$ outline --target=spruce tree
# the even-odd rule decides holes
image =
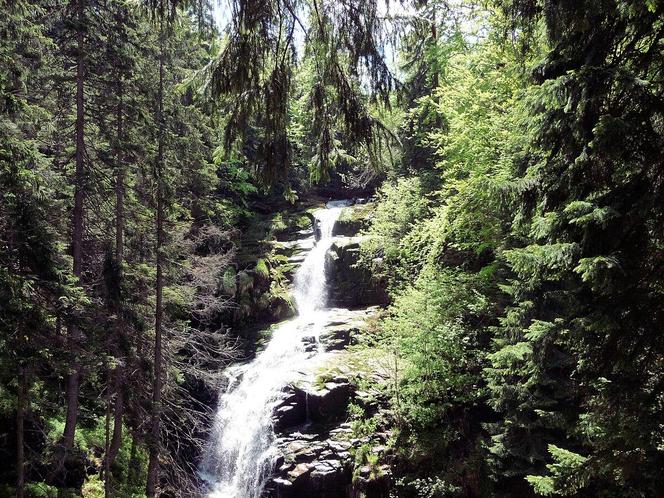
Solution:
[[[491,448],[498,471],[527,476],[540,494],[586,494],[601,496],[657,496],[663,459],[656,449],[661,438],[661,377],[659,365],[663,353],[661,313],[662,293],[662,211],[661,114],[663,99],[661,47],[664,7],[660,2],[606,2],[499,2],[512,20],[524,47],[543,21],[551,48],[544,61],[532,71],[535,83],[530,122],[533,140],[515,185],[520,193],[519,211],[514,226],[524,243],[504,253],[515,275],[509,289],[514,302],[502,323],[488,374],[494,394],[494,406],[504,418],[497,424]],[[555,465],[544,466],[553,456]]]

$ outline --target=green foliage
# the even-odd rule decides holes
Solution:
[[[0,439],[14,443],[16,419],[25,423],[27,494],[102,496],[107,410],[124,395],[123,435],[111,474],[115,496],[142,496],[146,476],[151,377],[157,249],[164,277],[164,421],[170,431],[163,441],[163,494],[179,496],[192,479],[205,407],[194,394],[211,389],[228,356],[221,344],[228,329],[261,313],[290,311],[288,247],[274,241],[310,226],[308,216],[276,211],[304,199],[315,182],[363,189],[387,178],[360,221],[344,210],[340,222],[366,224],[360,264],[389,289],[391,303],[370,336],[351,352],[358,370],[388,365],[391,380],[379,389],[387,404],[379,418],[353,404],[349,411],[354,434],[361,439],[392,424],[396,493],[403,497],[512,496],[648,497],[661,495],[664,437],[664,312],[664,181],[662,165],[664,142],[664,2],[499,0],[484,2],[414,2],[403,15],[382,14],[377,2],[233,1],[232,17],[221,41],[209,26],[209,2],[188,2],[186,14],[167,1],[168,30],[161,38],[155,28],[156,2],[145,3],[154,18],[124,0],[74,3],[17,0],[3,3],[0,44],[0,361]],[[64,378],[81,370],[79,421],[68,462],[85,470],[69,488],[50,473],[59,454],[65,419]],[[382,463],[365,444],[355,451],[355,479],[362,466],[379,478]],[[81,269],[73,277],[74,207],[82,209]],[[404,84],[400,91],[384,59],[388,33]],[[6,467],[0,473],[1,492],[13,493],[18,469]],[[163,233],[154,233],[158,199],[164,202]],[[2,457],[14,462],[17,448],[2,448]],[[165,61],[163,87],[159,86],[159,54]],[[83,107],[77,106],[77,91],[82,87]]]
[[[263,259],[259,259],[256,264],[255,270],[259,276],[266,278],[269,276],[269,270],[266,261]]]
[[[447,413],[455,406],[473,405],[482,395],[478,367],[483,360],[477,350],[480,339],[477,335],[481,330],[473,330],[473,326],[485,312],[487,303],[474,288],[481,284],[469,276],[451,271],[435,272],[428,268],[422,272],[413,286],[397,294],[383,327],[394,339],[393,346],[398,356],[404,359],[404,366],[401,375],[401,385],[398,390],[398,408],[407,422],[417,430],[430,429],[445,430],[443,423]],[[453,431],[448,437],[455,438]]]
[[[358,481],[360,477],[362,468],[369,470],[367,478],[370,480],[374,480],[381,476],[382,472],[379,464],[378,455],[372,452],[371,446],[367,444],[362,444],[360,447],[354,450],[354,470],[352,479],[354,483]]]
[[[379,268],[385,268],[393,276],[404,271],[409,272],[400,276],[405,279],[410,273],[406,265],[412,258],[403,253],[411,248],[403,242],[406,236],[410,233],[413,225],[422,215],[426,208],[427,202],[422,196],[420,184],[417,178],[398,179],[395,184],[384,185],[377,196],[376,208],[373,215],[370,226],[366,233],[368,237],[366,242],[361,245],[363,265],[372,266],[372,261],[376,258],[382,258],[384,262]]]
[[[584,488],[588,483],[583,471],[587,458],[583,456],[565,449],[559,448],[554,445],[549,445],[548,449],[555,463],[546,465],[550,476],[527,476],[527,480],[533,487],[536,493],[543,496],[570,496],[574,495]]]
[[[592,482],[584,496],[643,496],[657,494],[653,478],[661,461],[653,454],[640,458],[639,479],[630,479],[633,469],[626,456],[641,454],[642,443],[661,431],[651,424],[659,410],[642,386],[659,382],[659,375],[641,362],[661,355],[662,345],[656,338],[660,320],[636,310],[657,309],[661,294],[661,279],[642,270],[661,263],[661,230],[655,230],[660,193],[653,167],[659,161],[652,147],[663,137],[652,102],[661,98],[661,77],[654,75],[662,60],[642,48],[661,42],[662,10],[662,5],[582,2],[553,6],[543,2],[501,2],[501,7],[523,31],[522,41],[527,46],[541,21],[546,26],[548,40],[554,48],[532,71],[538,86],[527,94],[531,120],[522,127],[532,137],[514,185],[517,196],[514,232],[537,240],[527,240],[503,253],[517,278],[503,287],[513,299],[496,334],[497,352],[491,356],[492,368],[487,370],[495,406],[503,420],[492,428],[497,480],[510,468],[517,475],[535,474],[529,479],[539,494],[573,495]],[[587,458],[559,449],[572,446]],[[547,445],[556,463],[548,464]],[[643,346],[639,353],[629,345],[636,342]],[[631,365],[640,364],[638,373]]]
[[[404,495],[408,492],[408,496],[414,496],[418,498],[449,498],[462,496],[462,488],[448,483],[439,477],[425,477],[427,478],[416,479],[409,481],[402,479],[398,480],[396,484],[396,491]],[[390,496],[400,496],[398,493]]]
[[[52,498],[58,496],[58,490],[55,486],[51,486],[45,483],[30,483],[26,488],[26,493],[30,496],[36,498]]]
[[[252,0],[248,2],[232,2],[234,15],[228,25],[221,50],[202,72],[202,89],[223,106],[228,119],[224,122],[224,147],[227,153],[238,151],[252,162],[262,183],[268,188],[280,183],[286,198],[292,202],[296,197],[288,178],[289,168],[295,163],[297,170],[308,169],[313,183],[328,179],[336,167],[356,162],[358,152],[376,169],[380,168],[384,150],[395,137],[370,107],[370,99],[364,90],[367,83],[372,92],[372,104],[389,105],[395,79],[383,59],[379,41],[382,33],[377,3],[363,3],[352,5],[323,1],[318,2],[272,0],[268,2]],[[295,32],[304,29],[304,47],[298,47]],[[304,63],[298,68],[298,48],[303,48]],[[371,69],[360,79],[361,68]],[[300,16],[310,20],[304,24]]]

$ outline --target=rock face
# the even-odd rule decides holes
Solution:
[[[330,302],[336,306],[343,306],[351,308],[373,304],[387,304],[386,282],[374,278],[368,270],[357,264],[360,256],[360,247],[365,237],[338,237],[332,245],[326,256],[326,268],[330,293]]]
[[[367,202],[363,199],[356,199],[352,205],[344,207],[333,228],[334,242],[326,255],[326,272],[329,290],[329,300],[331,305],[349,308],[387,303],[387,294],[385,290],[385,282],[373,277],[366,268],[358,264],[362,242],[367,240],[366,236],[357,236],[361,231],[368,228],[375,206],[373,202]]]
[[[287,398],[276,408],[273,416],[275,431],[279,433],[295,427],[299,427],[306,424],[327,424],[337,422],[345,418],[347,407],[353,394],[353,389],[347,378],[336,378],[319,387],[310,385],[300,386],[291,385],[286,388]]]
[[[355,390],[347,375],[340,374],[325,380],[315,379],[311,373],[304,373],[301,380],[285,388],[285,396],[274,412],[274,426],[277,433],[306,424],[328,424],[338,422],[345,418],[347,406],[354,397]],[[368,318],[377,311],[379,307],[369,307],[364,309],[352,310],[338,308],[330,310],[327,321],[319,335],[317,343],[314,337],[305,338],[306,344],[314,349],[320,347],[329,353],[342,350],[353,342]]]
[[[295,315],[295,310],[288,291],[288,284],[293,274],[315,242],[313,226],[313,212],[324,204],[321,200],[312,199],[295,209],[285,209],[276,213],[267,205],[265,214],[256,215],[255,219],[243,232],[235,260],[224,272],[218,283],[218,294],[220,299],[232,304],[224,308],[220,313],[219,320],[225,323],[232,324],[235,329],[251,329],[255,326],[282,321]]]
[[[325,351],[324,355],[312,355],[334,365],[333,371],[321,375],[318,371],[301,372],[301,378],[284,388],[283,398],[272,414],[273,427],[277,438],[275,445],[278,454],[273,474],[264,491],[264,498],[388,498],[391,476],[386,453],[390,434],[378,431],[370,436],[359,437],[350,422],[349,405],[356,405],[369,414],[379,413],[381,403],[376,401],[381,391],[367,386],[386,382],[380,375],[363,377],[363,382],[358,382],[358,374],[340,360],[350,353],[344,350],[356,342],[368,320],[388,300],[384,285],[358,264],[363,237],[356,235],[368,226],[373,207],[370,203],[357,203],[344,209],[333,231],[335,240],[327,254],[325,264],[330,306],[337,306],[326,312],[327,321],[316,337],[307,337],[303,339],[307,351],[316,352]],[[228,271],[221,283],[222,294],[234,298],[237,305],[238,320],[256,316],[263,322],[282,320],[295,312],[288,296],[288,284],[294,273],[316,241],[316,227],[309,212],[299,212],[289,216],[270,217],[258,233],[249,233],[245,238],[258,241],[256,246],[246,243],[241,265]],[[381,456],[378,465],[373,455]],[[256,254],[267,255],[257,259]]]
[[[377,434],[373,440],[366,438],[354,438],[350,423],[345,422],[331,428],[314,425],[308,425],[280,436],[277,443],[281,456],[278,458],[274,475],[264,491],[264,498],[355,498],[362,496],[369,498],[388,498],[391,481],[391,472],[389,466],[385,464],[375,467],[364,465],[354,470],[355,455],[363,447],[371,454],[384,460],[388,459],[386,443],[389,434]]]
[[[268,485],[265,496],[269,497],[290,498],[318,497],[323,498],[339,498],[352,496],[352,460],[350,450],[352,443],[344,440],[328,432],[321,432],[319,428],[309,427],[281,437],[278,443],[283,456],[278,463],[275,476]]]
[[[366,324],[367,320],[380,309],[378,306],[371,306],[361,309],[355,309],[351,310],[343,308],[337,308],[330,310],[328,317],[328,321],[319,335],[319,340],[321,344],[326,351],[336,351],[345,349],[348,345],[352,344],[357,335]]]
[[[284,399],[274,412],[273,417],[279,455],[275,467],[275,472],[264,493],[265,498],[356,498],[361,495],[370,498],[387,498],[391,480],[391,474],[388,466],[382,464],[378,469],[365,464],[356,469],[357,451],[368,451],[372,454],[384,455],[389,434],[379,433],[370,437],[356,438],[348,418],[348,406],[352,402],[362,407],[368,413],[376,413],[375,393],[358,391],[350,368],[341,368],[333,375],[322,378],[303,372],[302,379],[286,388]],[[328,320],[320,334],[317,347],[323,347],[333,359],[342,353],[343,349],[354,342],[368,318],[378,311],[378,306],[355,310],[341,309],[330,309]],[[386,381],[381,377],[366,379],[378,383]]]

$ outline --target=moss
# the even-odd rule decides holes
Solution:
[[[59,491],[57,487],[49,485],[43,482],[36,483],[26,483],[26,494],[31,497],[38,498],[51,498],[59,496]],[[14,496],[14,492],[8,490],[6,495],[5,493],[5,489],[9,490],[11,488],[0,488],[0,496]]]
[[[284,213],[279,212],[272,216],[269,227],[271,230],[271,232],[275,232],[282,231],[288,228],[287,216],[285,217]]]
[[[277,323],[272,325],[268,327],[264,327],[257,331],[256,341],[255,342],[257,350],[260,350],[267,346],[274,332],[274,331],[281,325]]]
[[[368,221],[375,209],[375,204],[370,202],[371,203],[358,204],[351,206],[344,207],[341,212],[338,221],[344,222],[345,221]]]
[[[269,292],[272,302],[282,302],[287,304],[290,308],[294,310],[294,303],[291,295],[288,290],[285,286],[273,281]]]
[[[275,222],[272,227],[272,234],[276,236],[292,234],[302,230],[312,229],[312,215],[300,211],[293,213],[282,213],[277,217],[274,218]]]
[[[306,215],[302,215],[298,217],[296,224],[297,227],[302,230],[311,228],[312,224],[312,219],[310,216]]]
[[[259,259],[256,264],[255,271],[258,275],[264,278],[268,278],[270,274],[270,272],[267,263],[265,259]]]
[[[355,235],[368,227],[369,223],[374,211],[375,206],[371,203],[370,203],[346,207],[342,210],[335,226],[335,234],[349,236]]]
[[[236,292],[236,277],[237,273],[234,267],[228,267],[225,271],[222,277],[221,282],[221,291],[225,294],[232,296],[234,296]]]
[[[254,281],[252,277],[246,271],[240,271],[238,275],[237,283],[238,291],[241,295],[246,295],[252,290],[254,285]]]
[[[322,371],[318,372],[314,380],[313,384],[316,389],[320,390],[324,388],[326,383],[332,381],[338,374],[340,370],[333,368],[329,369]]]
[[[102,498],[105,496],[104,485],[104,481],[96,474],[89,477],[84,484],[81,490],[83,498]]]

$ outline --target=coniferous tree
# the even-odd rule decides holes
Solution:
[[[63,304],[74,297],[69,279],[58,256],[56,242],[47,221],[48,202],[44,196],[45,188],[40,178],[40,169],[43,165],[44,157],[38,150],[36,137],[30,134],[39,110],[29,103],[27,92],[31,73],[39,70],[39,52],[48,45],[37,19],[44,12],[37,6],[28,1],[15,3],[8,7],[2,20],[3,42],[0,46],[0,58],[5,64],[0,75],[0,178],[2,207],[0,214],[0,288],[2,335],[2,384],[14,386],[16,394],[16,496],[25,497],[28,466],[26,459],[26,422],[30,406],[30,393],[36,370],[47,360],[49,347],[55,346],[52,334],[54,314],[59,313]],[[5,378],[9,374],[14,378]]]
[[[531,108],[534,139],[518,179],[521,198],[515,231],[528,235],[523,246],[513,248],[505,254],[515,274],[510,291],[515,301],[503,322],[490,376],[497,410],[504,416],[491,446],[499,466],[497,476],[506,471],[522,477],[527,474],[538,494],[569,494],[581,492],[595,496],[658,496],[658,478],[663,460],[654,449],[662,433],[658,427],[661,378],[658,365],[662,356],[661,327],[661,273],[656,270],[662,263],[661,240],[662,173],[661,162],[662,127],[660,121],[663,98],[661,68],[663,5],[659,2],[514,2],[501,2],[524,42],[537,33],[539,19],[543,20],[551,47],[544,62],[532,72],[537,86]],[[556,463],[543,478],[550,455]]]

